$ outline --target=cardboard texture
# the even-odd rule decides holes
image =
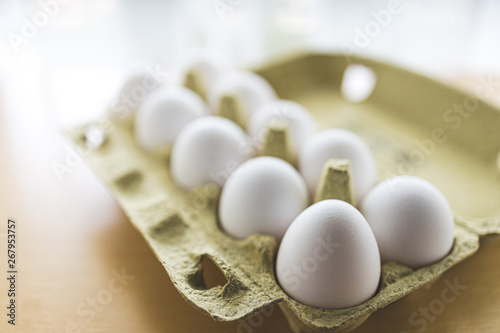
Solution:
[[[314,198],[314,202],[330,199],[335,199],[344,201],[354,206],[355,206],[355,202],[353,194],[353,188],[349,160],[343,159],[330,159],[325,164]]]
[[[278,303],[294,332],[346,332],[358,326],[372,313],[429,282],[446,270],[471,255],[478,249],[480,236],[500,233],[500,176],[497,160],[500,149],[500,111],[477,99],[429,79],[393,66],[366,59],[341,55],[306,54],[278,61],[255,71],[271,83],[281,98],[297,101],[310,110],[321,128],[340,127],[352,130],[363,138],[373,151],[379,170],[379,180],[395,175],[408,174],[422,177],[432,182],[444,193],[456,215],[455,244],[448,256],[435,264],[416,270],[394,263],[383,264],[379,291],[372,299],[356,307],[338,310],[312,308],[290,299],[277,284],[274,274],[274,263],[277,247],[274,237],[254,235],[244,240],[233,239],[220,230],[217,221],[217,201],[220,190],[214,185],[206,185],[189,192],[172,185],[169,174],[168,152],[148,154],[140,150],[134,142],[131,125],[118,122],[106,129],[104,142],[86,154],[86,159],[95,172],[109,188],[134,225],[146,240],[181,294],[190,304],[217,320],[230,321],[243,319]],[[367,65],[376,74],[377,82],[373,92],[366,101],[356,104],[344,100],[340,93],[342,74],[350,63]],[[330,160],[325,167],[324,176],[316,198],[336,197],[352,200],[349,166],[344,160]],[[278,125],[272,127],[265,136],[264,153],[289,159],[287,132]],[[203,279],[201,260],[208,255],[228,279],[227,285],[207,288]],[[229,96],[223,104],[223,115],[238,118],[235,103]],[[76,143],[85,148],[85,125],[70,132]],[[461,105],[468,114],[453,112],[454,104]],[[195,75],[189,73],[190,86],[198,87]],[[345,184],[340,192],[331,183]]]

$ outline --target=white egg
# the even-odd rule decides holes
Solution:
[[[233,96],[237,99],[242,112],[242,120],[246,123],[257,109],[266,103],[276,99],[276,94],[274,90],[268,82],[260,76],[254,73],[247,71],[232,71],[221,76],[214,82],[212,87],[209,91],[208,100],[210,106],[215,113],[219,110],[220,102],[223,96],[229,95]]]
[[[276,274],[280,285],[289,296],[299,302],[313,307],[337,309],[355,306],[369,300],[377,292],[381,270],[380,258],[376,240],[367,222],[358,210],[346,202],[338,200],[325,200],[317,203],[304,210],[292,223],[284,235],[278,251],[276,263]]]
[[[316,131],[316,124],[314,119],[307,109],[295,102],[286,100],[276,100],[268,103],[259,108],[251,118],[248,129],[250,134],[255,142],[260,145],[264,142],[266,130],[272,122],[284,124],[288,129],[292,148],[292,154],[296,157],[306,141],[312,137]]]
[[[152,63],[147,63],[135,66],[130,70],[120,88],[113,106],[111,109],[111,116],[116,119],[123,120],[132,119],[141,104],[149,97],[147,96],[167,82],[167,78],[164,74],[164,72],[160,65]]]
[[[189,189],[208,183],[215,183],[222,186],[228,177],[239,165],[250,157],[247,149],[249,138],[238,125],[225,118],[214,116],[208,116],[197,119],[185,127],[178,137],[173,146],[171,156],[171,174],[175,183],[182,188]]]
[[[165,86],[153,92],[138,109],[135,121],[135,136],[138,143],[143,149],[149,150],[153,150],[158,148],[171,146],[183,128],[189,123],[200,116],[207,115],[210,111],[208,107],[198,95],[190,90],[181,86]]]
[[[335,158],[346,159],[350,161],[352,183],[355,197],[357,202],[360,202],[376,181],[376,176],[377,172],[375,160],[369,148],[361,138],[352,132],[344,129],[330,129],[319,133],[309,140],[302,150],[299,159],[299,168],[313,196],[320,180],[324,165],[329,159]]]
[[[454,238],[454,218],[450,207],[446,199],[436,187],[427,181],[416,177],[402,176],[385,180],[373,188],[367,195],[362,203],[361,210],[369,223],[377,239],[379,245],[381,256],[383,262],[394,261],[415,268],[425,266],[440,260],[450,252]]]
[[[308,195],[307,188],[300,174],[288,163],[278,158],[265,156],[251,159],[240,165],[228,179],[222,191],[219,206],[219,220],[223,229],[232,236],[242,239],[256,233],[272,235],[280,241],[288,227],[295,217],[307,207],[308,201]]]
[[[228,60],[219,54],[205,50],[200,50],[187,56],[182,60],[180,65],[182,81],[184,81],[188,72],[192,72],[195,73],[201,87],[205,94],[209,91],[210,87],[218,77],[228,70]]]

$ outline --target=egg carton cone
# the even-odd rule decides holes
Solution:
[[[202,98],[207,99],[207,92],[206,90],[201,83],[198,75],[195,71],[191,70],[186,73],[185,78],[183,83],[185,87],[190,89],[195,92],[202,97]]]
[[[170,177],[168,151],[146,153],[136,145],[133,135],[133,124],[117,122],[102,129],[104,138],[100,144],[89,147],[87,135],[89,126],[98,127],[103,122],[79,127],[69,132],[75,143],[86,151],[86,161],[111,192],[164,267],[173,283],[185,300],[199,310],[219,321],[233,321],[245,319],[273,306],[280,306],[294,332],[347,332],[359,326],[369,315],[432,281],[445,271],[476,252],[480,237],[500,234],[500,168],[498,162],[500,147],[500,111],[474,96],[465,94],[435,81],[394,66],[359,57],[334,54],[303,54],[273,62],[255,71],[269,81],[281,98],[297,101],[310,110],[322,128],[339,127],[349,129],[362,137],[374,153],[379,171],[379,181],[396,175],[409,174],[427,179],[442,191],[455,213],[455,235],[453,248],[445,258],[431,265],[416,270],[391,262],[383,265],[378,291],[373,298],[357,306],[344,309],[326,309],[310,307],[291,299],[278,285],[274,271],[277,244],[273,236],[253,235],[243,240],[234,239],[222,231],[217,222],[217,208],[220,189],[211,183],[186,192],[175,186]],[[326,163],[314,201],[335,198],[354,203],[349,161],[332,159]],[[345,69],[352,64],[367,66],[376,76],[376,85],[366,101],[355,103],[346,100],[340,92]],[[265,134],[261,154],[279,157],[295,164],[289,148],[289,136],[286,126],[272,124]],[[211,259],[228,279],[225,285],[208,288],[203,277],[202,259]],[[218,113],[242,125],[237,99],[226,95]],[[193,87],[199,87],[195,73],[190,73],[187,82]],[[462,105],[462,113],[452,111],[455,104]]]

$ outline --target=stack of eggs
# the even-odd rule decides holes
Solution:
[[[280,285],[289,296],[309,306],[336,309],[354,306],[371,299],[378,289],[382,263],[392,261],[417,269],[438,261],[448,254],[453,244],[454,234],[453,216],[447,201],[437,188],[423,179],[407,176],[396,177],[377,183],[376,161],[366,143],[354,133],[344,129],[330,129],[317,133],[315,121],[307,109],[295,102],[278,99],[274,90],[263,78],[251,72],[222,70],[217,61],[201,57],[187,65],[190,84],[197,92],[181,86],[163,86],[151,92],[138,107],[135,116],[134,131],[138,145],[148,151],[170,147],[171,176],[174,183],[187,191],[208,183],[217,183],[222,189],[218,210],[219,225],[230,236],[241,239],[257,233],[273,235],[280,244],[276,260],[276,276]],[[332,160],[348,161],[348,183],[334,186],[349,186],[348,191],[351,195],[343,198],[325,198],[318,194],[324,184],[325,171]],[[266,146],[272,138],[272,128],[285,128],[286,159],[267,156]]]

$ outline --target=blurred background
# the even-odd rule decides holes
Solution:
[[[374,0],[370,1],[310,0],[157,0],[0,0],[0,161],[6,162],[0,165],[0,218],[15,217],[20,223],[20,278],[19,325],[16,332],[145,332],[186,331],[238,332],[238,323],[217,323],[193,309],[183,300],[166,277],[164,270],[106,190],[83,164],[79,163],[59,182],[52,168],[54,161],[64,162],[68,155],[68,144],[62,134],[65,129],[101,117],[112,101],[129,68],[138,62],[153,61],[163,64],[168,73],[174,73],[176,64],[199,48],[210,49],[222,54],[233,67],[251,68],[280,57],[307,51],[338,52],[369,57],[392,63],[472,92],[479,79],[500,75],[500,1],[488,0]],[[475,273],[489,270],[498,257],[498,247],[485,247],[477,256],[448,272],[444,278],[452,280],[457,276],[470,288],[432,324],[428,331],[445,332],[496,331],[498,327],[499,289],[491,290],[500,280],[499,275]],[[369,333],[374,326],[385,332],[410,330],[407,318],[421,306],[427,306],[442,289],[441,281],[433,286],[410,295],[374,315],[359,329]],[[75,313],[81,304],[104,288],[113,274],[123,268],[136,279],[89,322]],[[253,332],[287,331],[287,324],[278,310]],[[76,330],[65,330],[73,321],[78,325]],[[4,294],[6,285],[2,278],[0,293]],[[6,262],[2,243],[1,263]],[[498,90],[492,99],[500,103]],[[7,238],[2,226],[0,240]]]
[[[33,111],[40,108],[55,126],[64,126],[99,117],[129,67],[137,61],[151,60],[170,67],[197,48],[208,48],[223,54],[234,66],[243,67],[254,66],[280,56],[304,50],[317,50],[362,55],[379,59],[437,78],[500,71],[500,42],[497,35],[500,30],[500,2],[492,0],[448,0],[432,1],[398,0],[348,1],[312,0],[273,0],[265,1],[231,0],[144,1],[118,0],[11,1],[3,0],[0,5],[0,19],[3,38],[0,42],[0,80],[5,89],[22,91],[32,105],[25,108]],[[26,21],[34,23],[36,32],[26,27]],[[50,15],[41,15],[43,10]]]

